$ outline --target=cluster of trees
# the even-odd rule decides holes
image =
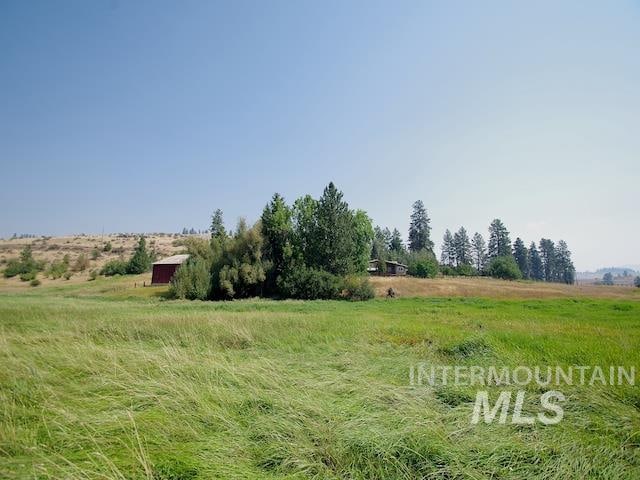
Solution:
[[[431,232],[430,219],[422,201],[418,200],[413,204],[408,235],[408,245],[405,246],[401,235],[397,228],[392,231],[388,228],[375,227],[370,258],[379,260],[378,265],[380,273],[384,273],[385,261],[395,261],[408,265],[408,274],[421,277],[435,277],[439,270],[438,262],[433,251],[434,244],[431,238]]]
[[[20,254],[19,258],[9,260],[3,274],[7,278],[19,276],[22,281],[30,281],[32,286],[37,286],[41,282],[36,278],[41,271],[45,276],[53,279],[57,279],[63,277],[68,280],[72,276],[72,272],[84,271],[89,265],[89,258],[83,253],[79,254],[71,265],[70,255],[66,254],[61,260],[54,260],[47,266],[46,262],[34,258],[31,245],[25,245]]]
[[[189,228],[184,227],[182,230],[181,234],[184,235],[191,235],[204,234],[208,232],[205,230],[197,230],[194,228],[193,227],[189,229]]]
[[[172,281],[172,291],[178,298],[205,299],[229,299],[256,296],[273,296],[289,298],[347,298],[356,299],[371,298],[374,292],[366,277],[360,277],[366,272],[374,234],[369,217],[361,210],[351,210],[338,189],[331,182],[318,200],[307,195],[298,199],[291,205],[287,205],[283,197],[276,193],[265,207],[259,221],[249,227],[244,219],[240,220],[234,232],[227,232],[224,227],[222,210],[213,213],[210,231],[211,237],[209,242],[193,237],[184,242],[191,259],[177,271]]]
[[[5,278],[9,278],[19,276],[22,281],[28,281],[35,282],[37,274],[45,269],[45,262],[35,260],[32,253],[31,245],[26,245],[21,252],[19,259],[12,259],[8,261],[3,274]]]
[[[144,273],[150,270],[152,263],[155,259],[155,252],[148,250],[145,237],[142,235],[139,239],[131,258],[127,261],[121,258],[108,261],[103,267],[100,272],[101,275],[109,276],[131,274],[139,274]],[[108,243],[108,249],[106,244],[104,250],[105,252],[111,250],[111,244]]]
[[[575,283],[575,269],[571,259],[571,254],[565,241],[561,240],[556,243],[549,239],[542,238],[537,246],[533,241],[528,248],[519,236],[512,244],[510,237],[510,233],[500,219],[494,219],[489,226],[489,242],[485,242],[481,234],[476,232],[470,240],[466,230],[462,226],[454,235],[447,229],[443,238],[441,261],[444,273],[473,274],[486,274],[500,278],[515,279],[521,278],[549,282],[560,282],[571,284]]]

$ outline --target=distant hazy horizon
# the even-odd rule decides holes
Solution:
[[[0,166],[2,173],[0,235],[123,232],[178,232],[183,228],[207,229],[211,211],[221,207],[230,228],[241,215],[254,222],[274,191],[283,194],[289,203],[307,193],[317,198],[328,181],[335,181],[352,208],[363,208],[379,226],[400,229],[405,239],[413,200],[422,199],[431,218],[437,255],[445,229],[486,233],[491,219],[501,218],[511,233],[529,243],[544,237],[568,242],[577,271],[640,265],[637,249],[640,228],[637,201],[640,172],[640,2],[517,2],[260,2],[68,1],[7,1],[0,3]]]

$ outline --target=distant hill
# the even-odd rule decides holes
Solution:
[[[606,273],[610,273],[613,275],[615,284],[625,285],[629,285],[633,284],[633,281],[636,276],[640,275],[640,270],[637,265],[634,265],[635,268],[630,267],[611,267],[601,268],[593,272],[588,271],[584,272],[576,272],[576,280],[579,282],[592,283],[601,280]]]

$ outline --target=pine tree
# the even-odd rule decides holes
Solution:
[[[314,267],[325,270],[336,275],[341,275],[359,272],[362,268],[359,261],[359,253],[360,249],[358,243],[366,241],[369,246],[373,232],[369,220],[350,212],[348,204],[343,200],[343,193],[338,190],[332,182],[325,189],[322,196],[318,202],[316,213],[317,217],[314,234],[315,242]],[[354,236],[355,231],[361,231],[366,234]],[[368,222],[368,230],[364,224]]]
[[[494,219],[490,225],[489,229],[488,258],[491,259],[501,256],[511,256],[511,242],[509,236],[509,232],[500,219]]]
[[[473,237],[471,244],[473,263],[478,273],[481,273],[484,269],[486,262],[486,244],[484,239],[480,233],[476,232]]]
[[[513,255],[520,270],[524,279],[530,279],[530,269],[529,258],[527,249],[522,240],[518,237],[515,241],[513,245]]]
[[[531,242],[530,246],[528,250],[529,268],[529,276],[531,279],[540,281],[544,280],[544,269],[543,264],[541,259],[535,242]]]
[[[264,240],[263,246],[265,259],[273,263],[273,280],[285,270],[293,254],[291,242],[292,240],[292,230],[291,211],[285,202],[283,197],[276,192],[272,198],[271,202],[264,207],[261,219],[261,227]]]
[[[227,235],[224,225],[223,218],[223,213],[221,209],[217,209],[212,216],[211,226],[210,231],[211,229],[211,239],[224,239]]]
[[[410,218],[411,218],[409,230],[409,250],[413,252],[418,252],[424,249],[432,252],[434,245],[430,238],[430,232],[431,230],[429,217],[422,201],[418,199],[413,205],[413,212]]]
[[[554,242],[548,239],[541,238],[539,245],[539,251],[543,267],[544,277],[544,281],[551,282],[556,280],[556,267],[555,263],[556,257]]]
[[[448,228],[443,237],[442,249],[441,258],[441,263],[448,266],[453,266],[456,258],[455,248],[453,236]]]
[[[455,258],[455,262],[456,266],[466,265],[470,265],[472,260],[471,249],[471,244],[467,233],[465,228],[461,227],[454,235],[453,240],[453,245]]]
[[[558,280],[567,284],[571,284],[575,283],[575,268],[571,259],[571,254],[565,241],[564,240],[560,240],[557,245],[555,255],[556,253],[555,264]]]
[[[136,247],[134,252],[128,264],[127,268],[127,272],[131,274],[138,274],[143,273],[149,270],[151,266],[151,257],[146,247],[146,240],[144,236],[141,236]]]
[[[392,253],[399,254],[403,253],[405,249],[400,233],[397,229],[394,229],[392,233],[391,240],[389,244],[389,249]]]

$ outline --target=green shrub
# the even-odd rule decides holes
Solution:
[[[444,276],[454,276],[456,275],[456,271],[454,267],[446,265],[444,265],[440,267],[440,270]]]
[[[477,272],[475,268],[468,264],[464,264],[457,266],[455,269],[457,275],[464,276],[473,276],[477,275]]]
[[[196,257],[189,260],[178,268],[171,281],[170,294],[175,298],[195,300],[204,300],[209,297],[211,290],[211,276],[209,263],[200,258]]]
[[[354,301],[362,301],[374,298],[375,294],[373,287],[367,276],[347,276],[344,280],[342,295],[343,298]]]
[[[41,281],[39,279],[35,278],[30,281],[30,286],[35,287],[39,286],[41,283]]]
[[[110,252],[112,249],[112,245],[110,241],[109,241],[104,245],[103,250],[103,252]]]
[[[410,275],[423,278],[433,278],[438,274],[439,267],[437,260],[431,251],[425,249],[419,252],[414,252],[409,254],[406,260],[408,267],[407,273]]]
[[[65,280],[69,280],[72,276],[72,272],[68,271],[64,273],[63,277]]]
[[[52,278],[52,279],[56,279],[61,277],[67,272],[68,268],[68,263],[65,263],[63,259],[63,261],[53,261],[50,266],[46,272],[46,275]]]
[[[91,258],[92,260],[96,260],[100,257],[100,253],[98,249],[96,248],[94,248],[91,253]]]
[[[19,260],[15,259],[11,259],[7,261],[7,265],[3,273],[5,278],[10,278],[25,272],[23,270],[22,265]]]
[[[23,281],[30,281],[35,279],[37,274],[37,272],[35,271],[30,271],[20,274],[20,280]]]
[[[104,265],[100,271],[101,275],[109,276],[118,275],[125,275],[127,272],[128,263],[121,259],[115,259],[109,261]]]
[[[328,272],[322,270],[310,269],[302,266],[297,268],[293,268],[278,278],[277,281],[278,290],[281,296],[288,298],[307,299],[335,299],[340,297],[342,282],[340,278]]]
[[[44,269],[44,265],[43,262],[36,261],[33,257],[30,245],[26,245],[21,252],[19,259],[13,259],[9,260],[3,274],[7,279],[19,275],[26,275],[30,273],[36,273]]]
[[[96,280],[96,279],[98,275],[98,271],[94,269],[89,273],[89,277],[88,281],[91,281]],[[66,276],[65,277],[66,279]]]
[[[493,259],[489,264],[487,270],[488,274],[493,277],[502,279],[513,280],[522,278],[522,274],[515,260],[512,256],[500,256]]]

